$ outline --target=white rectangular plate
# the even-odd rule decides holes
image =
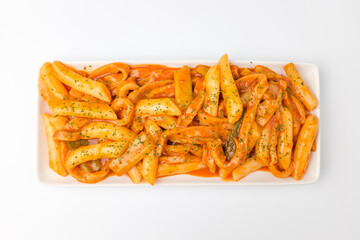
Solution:
[[[304,177],[301,181],[296,181],[291,178],[283,179],[274,177],[270,172],[258,171],[249,175],[237,182],[223,181],[219,177],[210,178],[206,178],[187,175],[186,174],[167,177],[158,179],[155,185],[217,185],[221,186],[232,185],[270,185],[293,184],[305,184],[312,183],[318,180],[320,172],[320,152],[321,148],[320,127],[317,137],[317,151],[311,153],[310,159],[307,171]],[[38,121],[38,179],[42,184],[64,186],[138,186],[149,185],[143,181],[141,184],[133,184],[127,176],[118,177],[116,176],[110,177],[104,181],[96,184],[86,184],[78,182],[70,176],[66,177],[59,176],[49,168],[48,161],[48,150],[45,133],[41,117],[41,113],[50,113],[46,103],[39,96]],[[313,93],[319,101],[319,105],[312,113],[320,119],[320,84],[318,66],[307,63],[294,63],[303,79]],[[179,67],[186,65],[193,67],[200,64],[209,65],[217,64],[217,61],[206,60],[172,61],[163,61],[118,61],[130,64],[160,64],[172,67]],[[231,61],[231,63],[241,67],[253,67],[257,65],[263,65],[271,69],[280,74],[284,74],[283,66],[288,62],[252,61]],[[87,70],[95,69],[105,64],[110,63],[109,61],[85,61],[83,62],[67,62],[65,63],[83,70],[85,66]]]

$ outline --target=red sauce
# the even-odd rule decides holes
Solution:
[[[192,176],[201,177],[211,178],[214,177],[219,177],[219,173],[217,170],[215,173],[211,173],[209,169],[210,168],[205,168],[203,169],[202,169],[187,173],[185,173]],[[232,175],[231,174],[226,178],[221,180],[226,181],[233,181]]]
[[[257,170],[260,171],[270,172],[269,168],[267,166],[263,166],[265,167],[261,167],[261,168]]]
[[[209,168],[203,168],[205,169],[200,169],[192,172],[186,173],[189,175],[201,177],[209,177],[207,178],[213,177],[217,177],[219,176],[218,172],[212,173],[210,172]]]

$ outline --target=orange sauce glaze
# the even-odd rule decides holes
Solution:
[[[270,172],[269,168],[266,166],[263,167],[257,170],[260,171]]]
[[[187,173],[185,173],[192,176],[201,177],[205,177],[209,178],[214,177],[219,177],[219,174],[217,170],[215,173],[211,173],[209,169],[207,168],[204,169],[202,169]],[[269,172],[269,170],[267,166],[264,166],[257,171],[260,171]],[[226,181],[233,181],[231,174],[225,179],[222,180]]]
[[[215,173],[211,173],[208,167],[203,169],[198,170],[191,172],[185,174],[198,177],[205,177],[209,178],[214,177],[219,177],[219,173],[217,170]],[[232,175],[231,174],[225,179],[221,179],[224,181],[233,181]]]
[[[218,171],[214,172],[216,173],[211,173],[209,169],[210,168],[206,168],[202,169],[196,170],[195,171],[187,173],[186,174],[193,176],[202,177],[206,177],[210,178],[211,177],[218,177],[219,175]]]

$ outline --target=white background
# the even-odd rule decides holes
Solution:
[[[360,239],[360,189],[359,124],[360,110],[359,103],[360,6],[358,1],[194,1],[68,1],[0,1],[0,76],[1,86],[0,101],[1,107],[0,170],[0,239],[103,239],[107,238],[128,239],[351,239]],[[190,187],[107,187],[81,188],[47,187],[40,185],[36,180],[36,143],[37,79],[38,69],[44,61],[61,60],[172,59],[217,59],[226,51],[233,60],[263,60],[309,62],[320,67],[322,115],[322,161],[320,180],[314,184],[293,186]]]

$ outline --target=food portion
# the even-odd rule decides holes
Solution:
[[[134,183],[147,182],[153,185],[158,178],[167,177],[178,174],[187,174],[206,177],[218,177],[227,181],[237,181],[258,170],[266,170],[276,177],[281,178],[292,177],[296,180],[301,180],[306,172],[311,152],[316,150],[316,137],[319,123],[317,117],[310,112],[317,107],[318,101],[310,90],[294,65],[290,63],[284,66],[285,75],[278,74],[265,66],[258,65],[252,68],[232,65],[226,54],[213,66],[199,65],[193,68],[186,66],[176,68],[153,64],[133,65],[117,62],[104,65],[92,71],[77,69],[58,61],[44,63],[39,73],[39,90],[42,97],[47,103],[52,114],[42,114],[49,151],[49,166],[57,174],[64,177],[68,175],[83,183],[97,183],[109,177],[116,178],[126,174]]]

